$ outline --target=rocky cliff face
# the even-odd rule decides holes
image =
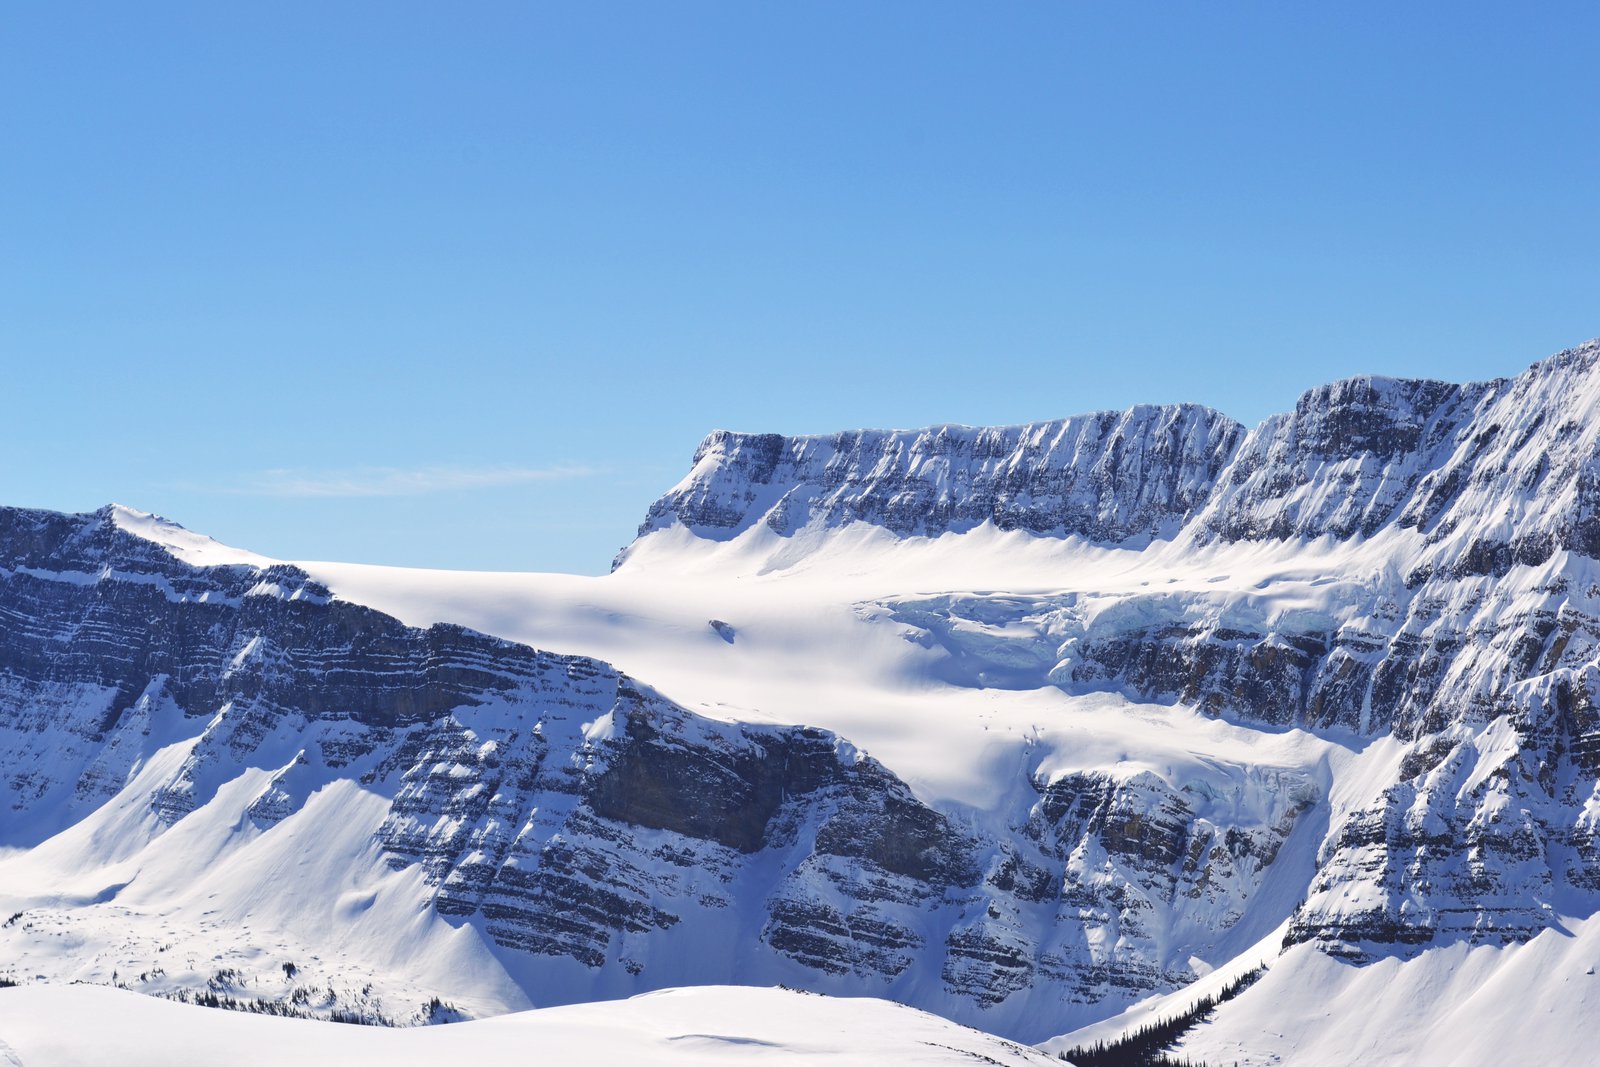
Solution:
[[[1356,378],[1317,388],[1301,397],[1293,412],[1271,417],[1252,432],[1216,412],[1196,406],[1139,407],[1017,427],[987,428],[945,426],[913,431],[858,431],[814,438],[715,431],[697,449],[689,475],[652,505],[638,535],[678,526],[706,539],[726,540],[760,525],[780,535],[861,523],[906,536],[936,536],[985,524],[1052,537],[1077,536],[1106,545],[1138,547],[1157,537],[1198,545],[1324,537],[1368,538],[1390,529],[1416,530],[1429,547],[1425,567],[1501,577],[1510,566],[1541,564],[1560,548],[1600,555],[1600,473],[1595,472],[1600,433],[1593,417],[1600,343],[1591,342],[1535,365],[1517,378],[1462,385],[1433,381]]]
[[[678,523],[705,538],[726,539],[760,523],[783,535],[813,524],[832,526],[863,521],[906,536],[965,531],[988,521],[1001,528],[1122,543],[1171,535],[1201,506],[1244,435],[1244,427],[1213,410],[1188,405],[1136,408],[1017,427],[980,429],[950,425],[917,431],[856,431],[824,437],[788,437],[716,431],[697,450],[689,477],[651,506],[640,535]]]

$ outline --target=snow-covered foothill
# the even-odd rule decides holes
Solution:
[[[772,988],[714,987],[665,990],[631,999],[517,1013],[490,1020],[404,1030],[210,1010],[95,986],[40,986],[0,990],[0,1063],[32,1067],[190,1067],[279,1067],[283,1064],[338,1064],[342,1067],[432,1067],[447,1063],[494,1065],[525,1063],[593,1064],[597,1067],[725,1067],[779,1061],[799,1067],[881,1067],[882,1063],[960,1067],[978,1062],[1005,1067],[1061,1067],[1056,1058],[884,1000],[828,998]]]

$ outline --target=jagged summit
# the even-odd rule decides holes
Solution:
[[[36,566],[54,569],[85,569],[111,561],[125,569],[187,576],[188,568],[228,566],[262,569],[284,567],[281,561],[223,544],[158,515],[113,502],[90,512],[66,513],[34,508],[0,507],[0,566]]]
[[[988,522],[1001,528],[1119,543],[1172,535],[1204,500],[1246,431],[1242,425],[1216,411],[1195,405],[1137,407],[1017,426],[985,428],[946,425],[919,430],[861,431],[806,437],[715,432],[697,449],[691,474],[650,507],[640,536],[677,524],[711,540],[728,540],[758,525],[785,536],[813,524],[835,527],[863,521],[908,537],[964,531]]]
[[[183,561],[199,566],[238,565],[256,567],[274,566],[278,561],[255,553],[225,545],[209,536],[191,531],[170,519],[121,504],[114,503],[102,507],[93,514],[120,530],[158,545]]]

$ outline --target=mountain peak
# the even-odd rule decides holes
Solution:
[[[124,532],[158,545],[184,562],[197,566],[230,566],[271,567],[280,561],[248,551],[227,546],[206,535],[191,531],[177,523],[156,514],[118,503],[111,503],[97,510],[95,516]]]
[[[831,528],[862,521],[906,537],[965,532],[989,522],[1001,529],[1119,543],[1171,536],[1205,499],[1213,482],[1245,435],[1245,428],[1231,418],[1199,405],[1141,405],[1120,412],[1108,411],[1015,426],[981,427],[947,424],[912,430],[861,430],[814,436],[713,432],[698,448],[691,473],[651,507],[639,535],[679,525],[708,540],[727,541],[759,526],[785,537],[812,525]]]

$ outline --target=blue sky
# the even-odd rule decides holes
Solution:
[[[1503,375],[1600,332],[1600,109],[1592,53],[1600,19],[1593,5],[1424,4],[653,3],[17,4],[0,13],[0,352],[6,391],[0,502],[82,511],[117,499],[269,555],[431,566],[600,572],[712,427],[796,433],[945,422],[1012,423],[1143,402],[1202,401],[1252,424],[1320,381],[1365,372],[1467,379]]]

